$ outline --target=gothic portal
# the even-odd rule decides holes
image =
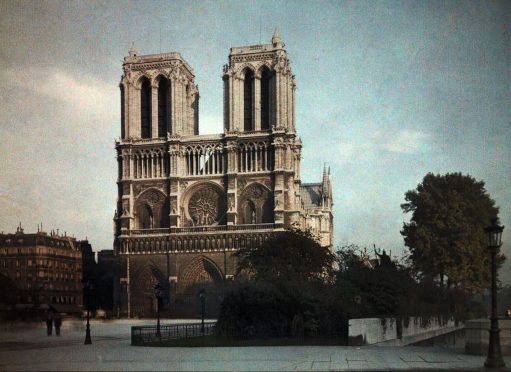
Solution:
[[[145,316],[154,314],[156,303],[153,288],[158,282],[163,289],[162,309],[172,316],[195,316],[199,310],[197,294],[200,289],[206,289],[208,315],[214,316],[218,306],[222,285],[234,275],[236,265],[233,253],[240,247],[258,245],[274,233],[287,228],[310,228],[324,246],[331,246],[333,230],[332,195],[329,172],[324,169],[321,183],[302,184],[300,178],[301,141],[295,132],[295,79],[281,38],[275,33],[270,44],[230,48],[229,63],[223,67],[224,97],[224,133],[215,135],[199,135],[198,101],[199,94],[192,69],[178,52],[142,56],[132,47],[123,64],[123,76],[120,84],[121,98],[121,137],[116,143],[118,166],[118,198],[115,219],[115,253],[119,258],[119,278],[116,288],[116,301],[122,314],[130,316]]]

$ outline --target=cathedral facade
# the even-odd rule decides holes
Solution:
[[[303,184],[300,177],[301,142],[295,130],[295,78],[281,38],[275,33],[270,44],[231,48],[228,63],[223,68],[224,98],[224,133],[212,135],[199,135],[199,93],[193,70],[178,52],[142,56],[132,47],[123,64],[123,74],[121,82],[121,137],[116,143],[118,166],[118,198],[115,216],[115,233],[114,250],[119,263],[115,300],[121,315],[132,316],[146,316],[154,314],[157,305],[154,290],[156,283],[164,289],[160,306],[172,316],[195,316],[199,310],[198,291],[206,289],[208,314],[213,316],[218,309],[222,286],[235,275],[236,265],[234,254],[239,248],[257,246],[277,232],[289,228],[310,229],[323,246],[331,246],[333,237],[332,192],[329,171],[324,168],[322,182]]]

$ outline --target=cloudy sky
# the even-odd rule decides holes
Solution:
[[[222,132],[222,65],[227,62],[229,47],[269,42],[276,26],[285,42],[297,83],[297,129],[303,141],[302,182],[320,181],[323,163],[330,165],[334,188],[335,244],[377,245],[395,254],[403,252],[403,241],[399,231],[407,217],[400,209],[406,191],[415,188],[427,172],[442,173],[459,171],[485,181],[487,190],[501,208],[506,253],[511,257],[511,2],[360,1],[238,1],[109,2],[0,1],[0,231],[13,232],[20,220],[26,231],[33,232],[42,220],[45,230],[60,229],[81,239],[87,236],[96,250],[112,248],[112,225],[116,195],[116,169],[114,141],[120,134],[119,84],[122,60],[134,40],[140,55],[178,50],[194,69],[200,92],[200,133]],[[502,274],[511,279],[510,259]]]

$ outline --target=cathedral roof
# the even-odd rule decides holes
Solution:
[[[300,185],[300,195],[304,205],[305,209],[318,207],[321,206],[321,201],[322,183],[309,183]]]

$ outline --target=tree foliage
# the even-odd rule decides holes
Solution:
[[[453,317],[457,320],[463,320],[484,314],[484,309],[471,302],[469,294],[458,288],[442,289],[431,280],[424,278],[420,281],[415,280],[409,268],[393,262],[389,265],[374,265],[374,260],[371,265],[368,260],[361,257],[365,256],[358,247],[352,245],[341,248],[338,252],[339,268],[334,287],[338,288],[343,311],[347,312],[345,318],[376,317],[391,317],[400,318],[406,321],[411,317],[421,316],[424,320],[434,317],[440,317],[445,320]]]
[[[277,281],[300,282],[311,282],[328,279],[332,276],[335,257],[328,248],[320,246],[310,232],[294,231],[284,231],[269,239],[256,249],[245,248],[238,251],[238,273],[246,273],[255,280],[272,282]]]
[[[435,175],[429,172],[415,190],[406,191],[405,202],[401,206],[403,212],[412,214],[409,224],[405,222],[401,233],[410,252],[410,262],[414,271],[421,276],[441,279],[442,287],[446,276],[448,285],[456,285],[473,292],[479,292],[488,287],[490,278],[489,261],[484,230],[498,214],[498,209],[486,191],[482,181],[477,181],[470,176],[459,173],[449,173],[445,175]],[[501,263],[504,256],[500,256]]]
[[[218,319],[216,330],[221,333],[246,337],[260,337],[316,334],[323,328],[322,335],[334,333],[336,324],[325,313],[322,305],[327,293],[327,288],[333,278],[333,266],[335,257],[328,248],[321,247],[309,232],[285,231],[274,236],[255,249],[246,248],[238,251],[238,280],[224,298]]]

